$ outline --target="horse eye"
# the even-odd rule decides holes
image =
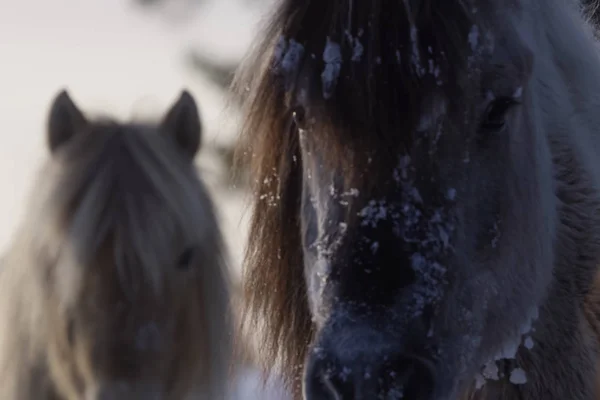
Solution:
[[[194,260],[195,253],[195,249],[192,247],[186,248],[180,256],[177,262],[177,267],[180,269],[186,269],[190,268],[191,265]]]
[[[510,108],[518,103],[512,98],[506,97],[494,100],[488,107],[485,113],[485,117],[482,124],[482,128],[486,131],[497,131],[501,130],[504,126],[506,122],[506,115]]]

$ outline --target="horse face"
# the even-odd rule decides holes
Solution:
[[[192,383],[189,378],[197,375],[198,361],[209,357],[204,346],[194,343],[205,335],[202,328],[205,320],[199,274],[203,267],[199,250],[194,247],[177,247],[180,251],[172,251],[172,262],[163,264],[157,273],[162,285],[158,290],[148,279],[149,269],[158,265],[145,265],[143,260],[130,260],[123,264],[114,264],[115,252],[108,248],[100,253],[93,265],[71,265],[81,271],[67,271],[69,264],[59,265],[60,277],[75,276],[68,287],[59,297],[61,302],[51,309],[57,310],[50,349],[52,369],[61,391],[92,399],[115,399],[178,398],[189,390]]]
[[[318,121],[311,126],[311,104],[306,105],[300,137],[302,180],[301,224],[308,298],[317,332],[305,369],[304,393],[307,399],[362,398],[403,398],[420,399],[443,398],[470,384],[482,365],[498,356],[512,358],[551,280],[555,211],[550,153],[534,106],[533,55],[513,31],[494,29],[487,55],[457,74],[454,84],[419,90],[419,114],[409,133],[394,133],[412,137],[410,145],[397,151],[396,165],[380,161],[377,156],[389,153],[389,141],[372,139],[373,156],[364,163],[363,179],[345,178],[346,171],[326,161],[333,149],[322,144]],[[350,148],[347,155],[353,160],[365,148]],[[362,134],[376,136],[373,131]]]
[[[221,371],[227,358],[228,344],[222,332],[227,329],[226,282],[222,267],[221,236],[211,200],[193,165],[193,159],[200,147],[200,120],[194,99],[184,91],[159,124],[119,124],[108,120],[88,121],[64,91],[53,102],[48,127],[48,146],[52,156],[49,166],[55,173],[47,183],[44,212],[48,215],[50,238],[43,241],[46,257],[42,285],[47,299],[46,310],[51,313],[48,344],[49,369],[60,394],[64,398],[114,399],[181,398],[195,388],[206,386],[210,391],[218,389]]]

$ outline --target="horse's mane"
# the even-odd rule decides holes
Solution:
[[[600,22],[600,3],[596,0],[580,0],[581,4],[584,14],[595,27],[596,31]]]
[[[233,87],[243,101],[242,138],[247,147],[238,150],[238,165],[249,163],[253,181],[253,205],[248,245],[245,256],[245,307],[241,330],[263,329],[260,352],[266,368],[279,364],[290,384],[298,375],[314,332],[307,302],[299,221],[301,182],[299,143],[291,115],[298,104],[310,108],[310,117],[315,118],[319,141],[328,148],[329,161],[346,166],[347,179],[358,185],[360,166],[376,147],[390,149],[389,153],[376,155],[379,163],[396,163],[398,152],[411,138],[397,132],[410,132],[417,122],[418,108],[424,105],[417,89],[421,85],[448,90],[459,69],[465,67],[467,37],[472,24],[468,1],[412,0],[391,2],[384,0],[347,0],[322,2],[295,0],[285,0],[275,12],[243,69],[238,72]],[[340,57],[332,56],[328,44],[339,43]],[[337,80],[328,78],[337,68],[339,73]],[[353,148],[362,148],[365,152],[347,152]],[[422,29],[412,33],[411,26]],[[380,146],[382,140],[389,146]]]
[[[197,317],[206,322],[204,337],[197,337],[199,350],[210,357],[210,373],[225,373],[229,342],[225,338],[229,329],[223,316],[229,313],[225,252],[213,205],[207,190],[197,176],[193,163],[180,155],[153,128],[142,125],[125,125],[107,120],[91,122],[87,131],[82,132],[49,158],[42,167],[30,199],[25,217],[3,262],[2,288],[7,291],[2,306],[14,309],[2,318],[27,320],[28,328],[21,328],[29,335],[35,332],[31,346],[42,346],[44,334],[44,295],[45,275],[49,270],[68,263],[75,264],[71,271],[88,267],[104,253],[113,255],[123,292],[134,294],[141,288],[149,288],[156,297],[161,296],[168,268],[176,269],[173,255],[189,246],[198,246],[201,265],[194,279],[198,279],[198,294],[204,315]],[[68,274],[63,274],[64,291],[72,290]],[[0,363],[13,362],[10,356],[1,353]],[[105,246],[114,244],[109,253],[104,252]],[[14,294],[15,289],[29,294]]]

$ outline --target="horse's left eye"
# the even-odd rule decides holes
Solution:
[[[485,113],[482,123],[482,129],[485,131],[498,131],[502,129],[506,122],[506,117],[507,113],[512,107],[518,103],[515,99],[508,97],[503,97],[495,100],[490,103]]]
[[[195,248],[191,247],[189,247],[184,250],[179,257],[177,261],[177,267],[180,269],[189,269],[192,264],[194,260],[195,256]]]

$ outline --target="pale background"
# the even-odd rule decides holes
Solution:
[[[215,149],[232,147],[235,139],[235,107],[227,107],[224,89],[191,66],[186,56],[190,48],[218,63],[237,65],[251,43],[257,28],[273,0],[167,0],[164,5],[142,7],[133,0],[0,0],[0,187],[4,188],[0,201],[0,252],[6,248],[13,230],[24,212],[23,201],[31,187],[32,179],[46,150],[44,146],[44,126],[49,103],[61,88],[66,88],[81,108],[90,113],[104,113],[123,119],[161,114],[184,87],[190,90],[198,102],[205,129],[204,148],[198,159],[198,163],[213,194],[233,261],[234,273],[237,273],[246,229],[244,193],[227,182],[227,164]],[[261,394],[256,387],[255,371],[249,370],[240,383],[240,399],[285,399],[282,393]]]

